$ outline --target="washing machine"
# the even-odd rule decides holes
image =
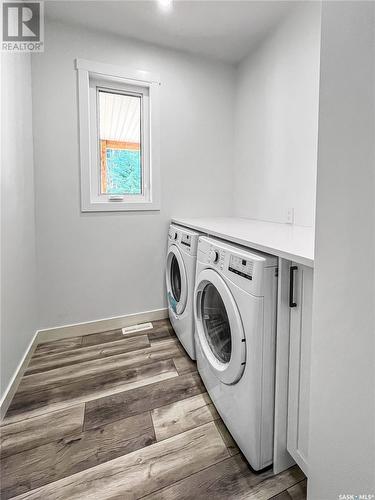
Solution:
[[[197,249],[199,234],[186,228],[171,224],[169,228],[168,237],[168,246],[166,268],[166,281],[168,308],[170,320],[176,334],[187,353],[193,360],[197,359],[195,354],[193,298],[195,278]]]
[[[194,306],[196,329],[195,335],[197,364],[199,373],[214,404],[231,434],[251,466],[256,471],[271,465],[273,456],[275,345],[276,337],[277,285],[277,258],[272,256],[207,237],[201,237],[198,244],[196,278],[194,297]]]

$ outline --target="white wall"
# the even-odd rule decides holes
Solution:
[[[317,131],[319,88],[320,12],[320,2],[306,2],[295,7],[285,19],[239,66],[236,105],[236,141],[234,154],[235,162],[235,213],[239,216],[286,223],[287,210],[292,206],[295,210],[295,224],[312,226],[314,222],[317,150]]]
[[[233,111],[233,70],[230,66],[136,42],[51,22],[47,22],[45,52],[33,56],[33,86],[39,286],[39,327],[49,327],[165,307],[164,274],[167,228],[171,215],[227,215],[231,210],[232,163]],[[74,61],[76,57],[147,70],[161,75],[161,146],[162,210],[156,213],[100,213],[84,214],[80,212],[79,185],[79,159],[77,121],[77,91]]]
[[[1,397],[36,331],[36,272],[35,237],[34,185],[31,104],[31,71],[30,56],[17,54],[1,54],[1,139],[2,143],[1,152],[1,289]]]
[[[375,327],[374,248],[375,216],[375,153],[374,148],[375,126],[375,84],[374,71],[375,37],[375,4],[371,2],[325,2],[322,11],[322,31],[317,192],[315,277],[314,284],[314,315],[312,343],[311,408],[311,432],[310,436],[308,496],[309,500],[338,499],[340,494],[365,495],[375,494],[375,364]]]

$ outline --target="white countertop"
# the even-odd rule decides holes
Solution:
[[[310,267],[314,267],[314,232],[313,228],[299,226],[279,223],[266,222],[252,219],[233,217],[186,218],[174,217],[171,222],[196,230],[205,234],[224,239],[228,241],[284,258]]]

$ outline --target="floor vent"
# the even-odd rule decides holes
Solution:
[[[149,330],[153,328],[153,326],[151,322],[147,322],[149,323],[145,323],[133,325],[128,327],[122,328],[122,331],[123,335],[124,335],[141,331]]]

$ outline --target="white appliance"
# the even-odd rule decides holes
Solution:
[[[274,391],[277,285],[277,258],[207,237],[200,237],[198,247],[194,306],[196,326],[196,351],[198,370],[214,404],[239,447],[254,470],[260,470],[271,464],[273,455]]]
[[[168,236],[168,246],[166,268],[166,280],[168,307],[170,320],[175,332],[186,351],[191,358],[195,360],[194,324],[193,297],[195,278],[197,249],[199,234],[188,229],[172,224],[169,229]]]

